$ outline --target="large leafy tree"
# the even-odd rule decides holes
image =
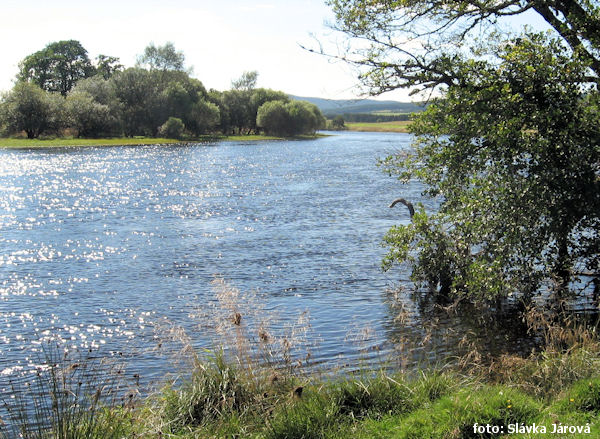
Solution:
[[[424,195],[436,198],[439,208],[428,212],[419,206],[409,225],[393,227],[384,238],[390,249],[385,266],[398,262],[410,262],[414,281],[429,283],[445,295],[467,295],[472,298],[494,299],[518,292],[532,293],[551,280],[562,291],[573,291],[572,274],[583,271],[598,277],[600,260],[600,115],[597,90],[600,67],[600,15],[597,1],[436,1],[330,0],[337,17],[337,28],[362,42],[339,56],[359,66],[363,83],[374,94],[402,87],[415,87],[421,90],[437,90],[438,96],[412,126],[417,138],[412,150],[390,156],[383,162],[386,169],[404,181],[416,178],[425,183]],[[540,14],[556,32],[554,38],[541,34],[502,35],[496,25],[504,18],[527,12]]]
[[[250,104],[250,99],[251,95],[249,91],[232,89],[222,93],[221,98],[223,105],[227,108],[228,122],[229,129],[240,134],[249,133],[253,123],[252,118],[253,116]]]
[[[325,124],[325,120],[320,111],[315,105],[305,101],[294,101],[286,102],[282,100],[272,100],[261,105],[257,112],[256,124],[260,127],[268,134],[283,136],[291,136],[303,134],[314,134],[317,129],[323,128]]]
[[[258,107],[263,104],[258,102],[260,99],[253,101],[252,98],[255,93],[255,89],[258,78],[258,71],[246,71],[238,79],[231,81],[231,90],[225,91],[221,97],[222,103],[227,109],[227,115],[228,123],[231,128],[237,128],[237,132],[241,135],[244,131],[248,134],[256,129],[256,115]]]
[[[118,105],[121,109],[121,118],[123,122],[124,134],[128,136],[143,135],[156,135],[160,126],[165,122],[169,115],[165,113],[165,97],[161,92],[160,85],[162,81],[157,77],[158,72],[137,68],[130,68],[114,75],[110,80]]]
[[[270,89],[261,88],[253,89],[250,95],[248,107],[248,119],[249,129],[256,132],[257,128],[256,122],[258,113],[258,110],[264,103],[272,101],[281,101],[285,103],[289,102],[289,96],[283,92]]]
[[[198,80],[190,77],[184,72],[172,72],[170,81],[162,93],[165,103],[164,108],[170,117],[175,117],[181,119],[185,126],[192,134],[197,136],[203,134],[208,130],[214,127],[219,122],[219,110],[217,106],[211,103],[207,102],[208,95],[202,83]]]
[[[58,95],[54,95],[41,89],[37,85],[25,82],[18,82],[11,91],[5,94],[0,102],[0,120],[6,127],[9,134],[16,134],[24,130],[28,138],[36,138],[46,131],[54,133],[62,127],[64,121],[63,112],[63,99]]]
[[[117,130],[119,126],[116,118],[108,105],[98,102],[91,94],[77,88],[73,92],[69,93],[65,101],[65,107],[68,123],[70,127],[76,129],[78,137],[90,137],[109,136],[114,134],[118,134]]]
[[[263,129],[267,135],[272,135],[283,136],[288,135],[291,130],[291,120],[286,104],[282,101],[277,100],[264,103],[258,110],[257,115],[257,125]]]
[[[78,40],[65,40],[48,44],[45,48],[26,57],[20,64],[19,80],[33,82],[46,91],[58,92],[65,96],[79,80],[93,74],[94,70],[86,51]]]

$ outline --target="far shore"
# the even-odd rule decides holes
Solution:
[[[313,136],[279,137],[274,136],[258,135],[208,136],[203,136],[197,139],[189,139],[183,140],[164,138],[141,137],[123,138],[65,138],[43,139],[9,138],[0,138],[0,148],[30,148],[63,147],[100,146],[124,146],[147,145],[165,145],[193,143],[200,143],[226,141],[238,141],[242,142],[249,141],[280,140],[306,140],[327,136],[324,134],[317,134]]]
[[[307,135],[291,137],[284,137],[261,135],[233,135],[229,136],[219,135],[208,135],[195,139],[178,139],[143,137],[97,138],[73,138],[69,137],[63,138],[38,139],[16,138],[0,138],[0,148],[10,149],[29,148],[62,147],[105,146],[164,145],[203,143],[224,141],[247,142],[277,140],[308,140],[322,137],[326,137],[331,134],[318,133],[314,135]],[[368,132],[385,132],[408,133],[411,121],[393,121],[391,122],[357,123],[349,122],[345,124],[347,131]]]
[[[409,127],[412,122],[410,121],[389,121],[387,122],[346,122],[345,124],[346,128],[350,131],[369,132],[386,132],[409,133]]]

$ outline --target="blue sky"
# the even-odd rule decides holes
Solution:
[[[333,21],[333,15],[323,0],[173,0],[114,0],[88,1],[56,0],[51,2],[38,0],[1,0],[0,8],[3,18],[0,28],[0,39],[3,43],[0,70],[0,90],[10,90],[20,60],[51,42],[68,39],[79,40],[88,51],[90,58],[103,54],[119,57],[125,66],[134,66],[136,57],[151,42],[160,45],[170,41],[185,54],[187,67],[193,67],[193,75],[202,81],[207,88],[228,89],[232,80],[240,76],[243,71],[255,70],[259,71],[259,85],[303,96],[315,96],[334,99],[352,98],[359,92],[353,87],[357,84],[356,73],[346,65],[306,51],[300,45],[315,45],[313,35],[328,44],[335,44],[336,37],[324,23]],[[387,99],[410,100],[405,92],[397,92],[381,97]]]

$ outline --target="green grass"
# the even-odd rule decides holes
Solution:
[[[25,437],[65,439],[111,437],[190,438],[325,439],[359,438],[423,439],[514,438],[547,438],[556,423],[590,428],[591,433],[570,433],[551,436],[565,438],[583,438],[600,437],[600,372],[597,368],[589,377],[573,382],[563,380],[561,390],[547,389],[542,393],[524,390],[532,387],[524,376],[510,383],[495,383],[491,377],[478,374],[469,377],[458,370],[407,374],[364,371],[361,375],[339,376],[333,378],[299,377],[282,374],[275,380],[273,370],[241,367],[218,353],[198,363],[188,379],[176,387],[168,386],[130,410],[119,400],[108,406],[98,405],[84,392],[75,393],[69,390],[67,403],[55,404],[80,378],[74,376],[64,383],[62,372],[40,377],[40,388],[47,392],[47,403],[39,402],[56,422],[51,423],[59,431],[41,432],[26,427],[35,425],[35,419],[20,418],[21,431],[31,433]],[[517,433],[508,435],[509,425],[544,426],[547,433]],[[500,427],[505,434],[480,434],[474,430],[474,424]],[[77,369],[65,363],[52,370],[67,370],[71,376],[81,365]],[[563,354],[566,365],[573,351]],[[543,361],[529,359],[533,364],[544,365]]]
[[[174,139],[139,137],[132,138],[116,138],[94,139],[67,138],[45,139],[2,138],[0,138],[0,147],[5,148],[38,148],[67,146],[106,146],[129,145],[169,144],[181,143],[182,142]]]
[[[207,314],[220,333],[218,346],[225,351],[194,350],[186,335],[176,327],[163,329],[182,344],[188,366],[175,381],[142,400],[135,399],[136,388],[116,362],[111,368],[99,355],[74,358],[63,356],[60,346],[47,351],[46,366],[39,369],[32,386],[14,387],[16,398],[0,394],[0,416],[7,414],[8,427],[3,428],[0,419],[0,438],[24,437],[30,439],[168,438],[339,439],[346,438],[439,439],[504,438],[600,438],[600,345],[595,330],[577,325],[555,326],[546,339],[546,350],[526,358],[503,354],[485,364],[470,353],[439,370],[427,369],[409,372],[396,372],[365,370],[354,374],[318,375],[293,356],[292,345],[302,346],[302,332],[277,334],[265,321],[258,326],[249,325],[254,315],[264,315],[255,295],[244,295],[221,279],[215,279],[213,283],[218,304]],[[551,434],[555,424],[586,428],[590,431]],[[525,427],[539,426],[537,432],[508,434],[518,424]],[[497,427],[503,434],[482,433],[473,427]],[[40,429],[39,425],[48,425],[48,430]]]
[[[346,123],[346,127],[351,131],[372,132],[393,132],[406,133],[408,132],[408,128],[412,121],[392,121],[390,122],[359,122],[355,123],[351,122]]]
[[[0,148],[36,148],[59,147],[100,146],[160,145],[190,143],[228,141],[239,141],[244,142],[248,141],[281,140],[309,140],[326,136],[318,133],[316,136],[298,136],[291,138],[286,138],[262,135],[244,135],[222,136],[206,136],[193,140],[181,140],[162,138],[139,137],[127,138],[111,138],[91,139],[69,138],[43,139],[5,138],[0,138]]]

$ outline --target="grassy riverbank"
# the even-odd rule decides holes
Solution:
[[[92,139],[70,138],[40,139],[8,138],[0,138],[0,148],[34,148],[57,147],[96,146],[119,146],[142,145],[160,145],[190,143],[199,143],[225,141],[231,141],[248,142],[271,140],[307,140],[322,137],[326,135],[318,134],[314,136],[298,136],[289,138],[261,135],[244,135],[222,136],[204,136],[200,138],[192,140],[182,140],[163,138],[140,137],[128,138],[108,138]]]
[[[392,121],[390,122],[376,122],[370,123],[362,122],[352,123],[354,122],[349,122],[345,124],[349,131],[371,132],[393,132],[406,133],[408,132],[408,128],[412,121]]]
[[[59,364],[46,370],[46,377],[37,390],[46,390],[45,400],[37,403],[37,419],[53,420],[55,431],[50,438],[260,438],[264,439],[357,438],[477,438],[481,437],[530,438],[591,438],[600,436],[600,344],[588,338],[581,338],[567,350],[552,348],[526,359],[506,355],[486,364],[480,363],[475,355],[466,356],[451,367],[405,373],[364,371],[358,374],[326,377],[305,373],[290,364],[274,367],[236,355],[227,361],[222,354],[210,354],[200,358],[192,352],[188,378],[140,401],[136,401],[134,389],[124,386],[113,395],[107,405],[99,404],[99,394],[109,387],[105,381],[94,379],[92,387],[81,383],[81,376],[90,377],[94,369],[81,362]],[[21,425],[21,434],[35,428],[36,418],[29,418],[13,406],[12,413]],[[13,438],[18,429],[5,435]]]
[[[482,437],[541,438],[558,429],[555,425],[578,427],[583,431],[573,434],[560,434],[554,437],[599,437],[600,381],[597,369],[590,368],[588,352],[577,350],[565,355],[550,354],[546,360],[531,360],[522,366],[535,373],[528,377],[514,368],[512,378],[494,379],[485,373],[469,374],[459,370],[441,372],[423,371],[412,374],[364,373],[360,375],[323,380],[302,378],[247,377],[244,372],[218,362],[208,365],[179,390],[166,390],[153,405],[147,406],[141,421],[134,416],[133,431],[143,437],[150,431],[162,431],[163,437],[201,438],[248,437],[274,439],[341,438],[465,438]],[[480,434],[473,431],[476,425],[489,429],[497,428],[506,434]],[[531,434],[525,434],[526,429],[538,425],[538,429]],[[589,377],[580,380],[579,373]],[[536,382],[543,377],[544,383]]]

